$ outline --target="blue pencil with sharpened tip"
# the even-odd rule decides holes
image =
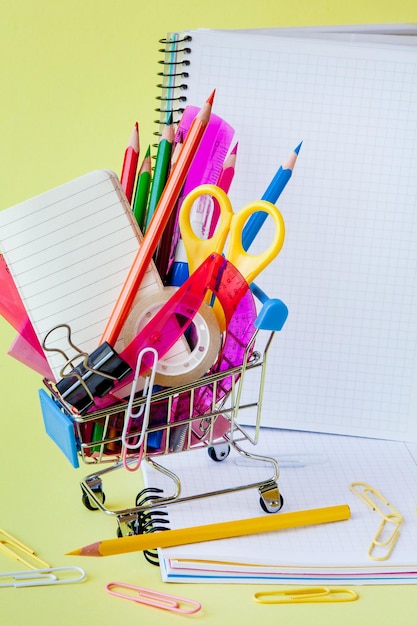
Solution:
[[[275,204],[286,185],[291,177],[301,147],[302,143],[301,141],[282,167],[280,166],[262,197],[262,200],[268,201]],[[243,248],[247,251],[260,230],[268,215],[265,211],[258,211],[252,215],[243,229],[242,238],[242,242]]]

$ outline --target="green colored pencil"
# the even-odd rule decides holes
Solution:
[[[175,135],[174,125],[171,118],[164,129],[158,146],[154,170],[151,185],[144,227],[144,232],[146,232],[163,190],[168,177],[173,143]]]
[[[143,232],[143,229],[147,206],[150,186],[151,184],[151,166],[150,145],[147,150],[138,174],[135,195],[133,205],[133,212],[139,226]]]

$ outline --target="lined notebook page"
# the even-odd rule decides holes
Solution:
[[[140,233],[132,217],[131,210],[114,173],[106,170],[97,170],[0,212],[0,246],[41,344],[47,333],[56,326],[66,323],[71,327],[73,342],[88,354],[96,348],[140,243]],[[70,356],[74,354],[68,344],[66,331],[59,330],[51,335],[47,346],[61,349]],[[63,356],[47,351],[46,356],[57,381],[64,363]],[[148,273],[143,282],[143,288],[154,283],[154,277]]]
[[[230,192],[235,211],[250,201],[260,198],[276,171],[299,142],[303,142],[293,176],[277,204],[286,222],[287,238],[279,258],[256,280],[269,296],[281,298],[289,308],[289,318],[282,332],[275,338],[269,365],[262,419],[263,425],[417,441],[416,363],[417,347],[417,176],[417,124],[417,58],[411,46],[307,40],[291,37],[245,35],[204,29],[192,32],[187,101],[200,104],[215,87],[214,111],[234,126],[239,145],[236,173]],[[254,242],[254,250],[268,242],[267,224]]]
[[[379,569],[383,571],[394,571],[404,566],[415,571],[417,552],[415,483],[417,479],[417,466],[406,444],[400,442],[313,433],[262,429],[259,445],[243,444],[247,451],[274,457],[280,465],[279,489],[284,499],[282,513],[343,504],[349,504],[352,516],[348,521],[203,543],[160,550],[160,554],[165,560],[194,559],[251,564],[299,568],[303,572],[306,567],[314,569],[328,567],[330,572],[351,567],[351,573],[358,573],[361,568],[370,568],[371,576]],[[257,481],[267,481],[273,474],[271,467],[239,455],[232,451],[227,459],[220,463],[212,462],[205,450],[167,456],[159,462],[178,475],[182,486],[181,496],[200,494],[210,490],[231,488]],[[168,509],[169,528],[185,527],[262,516],[257,489],[253,489],[171,505]],[[355,481],[366,482],[386,497],[404,518],[400,537],[388,561],[377,562],[368,558],[367,551],[381,521],[379,514],[369,508],[348,488]],[[156,471],[143,464],[146,486],[164,488],[164,496],[173,493],[173,483]],[[190,563],[187,582],[199,581],[196,563]],[[378,557],[386,553],[376,551]],[[217,568],[213,566],[215,578]]]

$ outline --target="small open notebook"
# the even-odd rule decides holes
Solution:
[[[71,342],[88,354],[98,347],[103,331],[140,244],[141,235],[116,174],[107,170],[96,170],[0,212],[0,248],[5,258],[30,320],[41,345],[49,332],[48,347],[74,357],[74,352],[68,342],[68,332],[63,328],[53,331],[55,327],[66,324],[71,328]],[[61,378],[61,368],[66,364],[63,355],[57,351],[46,351],[45,356],[57,381]],[[151,265],[141,286],[142,291],[161,283]]]
[[[283,299],[289,309],[288,322],[275,340],[268,368],[262,423],[269,426],[417,441],[417,175],[417,26],[379,26],[267,29],[242,31],[198,30],[167,35],[161,107],[165,112],[172,105],[177,119],[185,105],[202,103],[215,87],[214,112],[227,120],[235,129],[239,145],[235,177],[229,194],[235,210],[262,196],[274,174],[299,142],[303,141],[293,176],[277,203],[286,223],[286,242],[277,260],[256,280],[269,296]],[[268,238],[267,222],[253,244],[261,247]]]
[[[275,458],[280,466],[279,488],[284,500],[283,513],[346,504],[351,508],[351,518],[345,521],[208,542],[159,550],[161,577],[168,582],[274,583],[315,585],[337,583],[370,584],[417,583],[417,516],[416,511],[417,449],[415,444],[317,433],[261,429],[259,444],[255,448],[248,443],[242,446],[247,452],[262,454]],[[212,462],[205,449],[163,457],[161,465],[177,474],[182,484],[181,496],[195,495],[213,490],[230,488],[232,493],[173,504],[168,507],[169,528],[173,529],[254,517],[267,514],[262,512],[256,488],[233,492],[235,487],[267,480],[272,474],[271,467],[262,462],[240,456],[233,452],[222,462]],[[388,560],[375,561],[366,554],[382,519],[349,489],[350,483],[365,482],[380,492],[403,517],[399,537]],[[146,486],[161,488],[166,496],[173,492],[173,482],[160,473],[142,463]],[[386,556],[387,548],[379,548],[371,553],[378,557]],[[380,536],[384,542],[388,539],[391,529]]]

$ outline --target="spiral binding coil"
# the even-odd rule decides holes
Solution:
[[[156,97],[160,105],[155,109],[159,114],[159,119],[154,122],[159,125],[158,131],[153,134],[161,136],[161,128],[171,116],[174,124],[178,122],[184,110],[187,98],[184,92],[188,89],[189,68],[191,63],[188,57],[191,53],[191,49],[188,44],[192,41],[192,37],[188,35],[181,36],[177,34],[173,34],[170,38],[165,38],[158,41],[165,46],[157,50],[165,56],[158,63],[164,66],[163,72],[158,72],[158,76],[161,77],[161,81],[157,86],[160,91],[160,95]]]
[[[167,524],[169,524],[168,515],[166,511],[160,510],[146,509],[138,513],[133,529],[135,534],[141,534],[168,530]],[[155,495],[163,493],[161,489],[148,487],[141,490],[137,495],[135,503],[137,507],[143,507],[158,500],[161,496]],[[157,550],[144,550],[143,553],[145,558],[150,564],[159,566],[159,560]]]

